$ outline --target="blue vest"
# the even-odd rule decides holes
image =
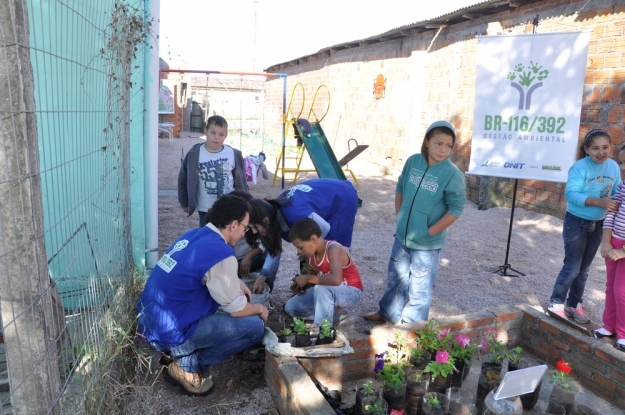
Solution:
[[[281,206],[280,210],[286,223],[290,228],[297,220],[308,217],[314,212],[330,224],[331,228],[325,240],[334,240],[346,247],[351,247],[352,236],[358,205],[358,195],[352,184],[346,180],[320,179],[313,179],[301,183],[282,193],[277,199],[286,198],[279,202]],[[289,242],[288,231],[282,234],[283,239]]]
[[[206,286],[202,282],[207,271],[216,264],[234,254],[233,248],[225,242],[221,235],[205,226],[191,230],[182,235],[167,251],[157,264],[148,279],[137,307],[140,333],[144,334],[150,342],[166,347],[173,347],[186,341],[195,332],[199,320],[214,313],[220,305],[212,298]]]

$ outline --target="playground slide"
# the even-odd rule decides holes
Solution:
[[[324,178],[342,180],[346,180],[346,176],[341,168],[321,126],[320,123],[311,123],[311,129],[309,137],[303,134],[297,121],[295,125],[306,146],[308,153],[320,178]]]

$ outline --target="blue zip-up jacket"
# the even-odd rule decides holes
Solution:
[[[448,159],[430,166],[428,164],[421,154],[414,154],[406,161],[396,187],[396,194],[402,194],[402,203],[396,219],[396,237],[405,247],[420,250],[435,250],[445,246],[447,229],[434,236],[429,233],[428,228],[438,221],[447,213],[459,218],[463,211],[466,200],[466,186],[463,173]]]
[[[598,198],[607,197],[615,194],[620,180],[620,169],[618,165],[614,160],[610,159],[601,164],[596,163],[587,156],[579,160],[570,167],[568,174],[565,195],[567,202],[567,211],[574,215],[587,220],[601,220],[605,218],[606,214],[606,210],[596,206],[585,206],[585,202],[588,197]]]

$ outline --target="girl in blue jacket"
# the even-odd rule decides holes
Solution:
[[[446,229],[453,224],[462,213],[466,199],[466,186],[463,173],[449,160],[456,138],[454,128],[446,121],[438,121],[428,126],[420,153],[413,155],[406,161],[396,187],[395,205],[397,217],[395,239],[388,267],[387,287],[384,295],[380,301],[378,311],[363,318],[372,321],[386,321],[394,324],[428,320],[433,285],[437,274],[440,252],[446,241]]]
[[[620,181],[620,170],[616,162],[611,159],[612,146],[610,137],[607,131],[599,129],[590,131],[581,143],[576,162],[569,170],[565,194],[567,205],[563,228],[565,256],[563,266],[556,280],[550,300],[549,310],[564,318],[570,317],[579,323],[588,323],[589,319],[582,308],[583,295],[589,268],[594,258],[602,239],[603,220],[608,210],[617,211],[619,204],[612,199]]]

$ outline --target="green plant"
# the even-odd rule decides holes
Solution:
[[[413,376],[412,379],[415,382],[420,382],[423,376],[423,371],[415,371]]]
[[[388,364],[380,371],[378,373],[379,378],[384,381],[391,386],[402,386],[405,382],[405,373],[402,368],[397,366],[394,364]]]
[[[364,394],[367,395],[373,394],[374,392],[373,385],[372,381],[368,381],[366,382],[365,382],[362,389]]]
[[[442,405],[438,399],[437,395],[428,395],[425,400],[427,406],[429,410],[436,409],[442,409]]]
[[[423,349],[428,350],[437,350],[438,344],[439,344],[438,337],[440,333],[440,326],[435,320],[430,320],[425,324],[424,328],[416,331],[417,340]]]
[[[283,331],[283,335],[288,336],[292,334],[294,332],[291,329],[287,328],[286,327]]]
[[[485,353],[492,353],[491,363],[500,364],[502,363],[505,356],[505,349],[503,344],[497,340],[498,334],[494,329],[488,329],[484,334],[485,337],[482,341],[479,347]]]
[[[293,318],[293,322],[291,325],[296,333],[300,335],[305,335],[309,334],[309,331],[304,321],[297,318]]]
[[[385,415],[385,410],[382,406],[381,404],[381,400],[378,398],[373,404],[369,404],[365,405],[365,410],[366,410],[368,414],[375,415]]]
[[[411,357],[415,360],[419,360],[423,358],[424,354],[424,350],[419,348],[416,348],[416,347],[411,350]]]
[[[561,360],[556,363],[556,371],[553,373],[551,383],[554,383],[561,388],[567,390],[572,390],[573,386],[573,380],[570,374],[572,370],[571,366],[567,364],[564,360]]]
[[[424,371],[431,374],[432,380],[438,376],[445,378],[453,372],[454,368],[454,360],[448,352],[438,351],[436,354],[435,360],[431,361],[426,367]]]
[[[469,337],[463,335],[459,333],[455,339],[456,341],[452,343],[452,346],[450,354],[454,358],[454,362],[462,360],[466,365],[471,366],[471,359],[474,355],[478,345],[471,344]]]
[[[326,318],[321,322],[320,327],[319,338],[321,339],[334,337],[333,336],[332,324],[328,318]]]
[[[492,388],[496,387],[500,384],[501,380],[501,375],[496,372],[491,370],[487,370],[484,376],[483,378],[482,376],[482,381]]]
[[[521,357],[522,349],[521,347],[517,347],[512,349],[504,351],[505,356],[508,358],[510,363],[517,364],[519,361]]]

